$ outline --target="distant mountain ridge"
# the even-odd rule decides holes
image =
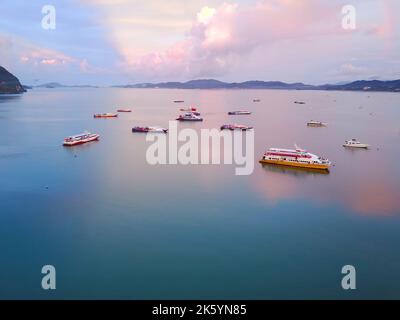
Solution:
[[[16,77],[4,68],[4,67],[0,66],[0,94],[19,94],[25,92],[26,92],[25,88],[22,86],[18,78]]]
[[[98,88],[97,86],[89,85],[64,85],[57,82],[51,82],[49,83],[42,84],[40,85],[32,86],[30,87],[37,88]]]
[[[112,87],[125,88],[154,88],[177,89],[275,89],[298,90],[327,90],[350,91],[375,91],[400,92],[400,80],[385,81],[375,80],[363,80],[340,84],[312,85],[301,83],[288,83],[277,81],[263,81],[255,80],[236,83],[229,83],[220,81],[213,79],[202,79],[200,80],[193,80],[186,82],[172,82],[150,83],[143,83],[128,85],[114,86]]]

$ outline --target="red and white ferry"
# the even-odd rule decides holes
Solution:
[[[66,146],[73,146],[82,144],[90,142],[99,140],[99,137],[101,137],[97,134],[93,134],[89,132],[86,132],[84,133],[68,137],[64,139],[64,141],[63,145]]]
[[[310,153],[305,150],[301,149],[296,146],[295,150],[291,149],[287,149],[273,148],[269,149],[264,155],[260,163],[272,164],[288,166],[308,168],[312,169],[329,170],[331,163],[328,159]]]

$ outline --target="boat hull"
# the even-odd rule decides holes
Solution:
[[[309,164],[292,162],[281,160],[273,160],[263,159],[259,161],[262,164],[268,164],[285,166],[303,168],[313,169],[320,170],[329,170],[330,166],[331,165],[325,164]]]
[[[178,118],[175,120],[179,121],[188,122],[200,122],[204,120],[200,118],[201,119],[184,119]]]
[[[251,115],[251,112],[245,111],[235,111],[231,112],[228,112],[228,115]]]
[[[359,149],[367,149],[371,146],[367,145],[344,145],[342,146],[346,148]]]

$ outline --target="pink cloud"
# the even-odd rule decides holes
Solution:
[[[251,6],[243,6],[225,3],[216,8],[205,7],[198,13],[191,29],[183,40],[162,51],[156,51],[140,56],[132,55],[130,50],[122,50],[129,70],[148,77],[187,78],[223,75],[248,54],[262,46],[289,39],[298,38],[315,37],[330,34],[339,34],[343,32],[337,15],[340,11],[340,7],[331,5],[317,0],[274,0],[272,1],[261,1]]]

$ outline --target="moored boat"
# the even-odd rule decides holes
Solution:
[[[149,133],[167,133],[168,131],[169,130],[164,128],[158,127],[134,127],[133,129],[132,127],[132,132]]]
[[[190,113],[186,113],[182,115],[181,115],[175,120],[180,121],[203,121],[203,118],[199,117],[201,116],[196,115],[191,112]]]
[[[371,146],[367,144],[364,144],[360,142],[356,139],[350,139],[352,140],[347,140],[343,145],[343,147],[354,148],[360,148],[367,149]]]
[[[68,137],[64,139],[63,145],[66,146],[73,146],[82,144],[90,142],[99,140],[99,137],[101,137],[97,134],[93,134],[89,132],[86,132],[84,133]]]
[[[307,126],[312,127],[326,127],[327,125],[327,123],[323,123],[325,122],[311,120],[311,122],[310,120],[307,124]]]
[[[96,114],[95,113],[94,118],[113,118],[118,117],[118,114],[116,113],[104,113],[100,114]]]
[[[305,150],[296,147],[296,149],[289,149],[271,148],[265,153],[260,161],[260,163],[297,167],[314,169],[323,170],[329,170],[331,163],[329,160],[324,158],[308,152]]]
[[[220,129],[223,130],[232,130],[230,131],[239,130],[244,131],[251,130],[254,128],[252,127],[243,125],[233,124],[229,124],[227,125],[222,125]]]
[[[180,111],[187,112],[196,112],[197,110],[198,109],[193,107],[190,107],[186,108],[181,108]]]
[[[249,115],[252,113],[249,111],[240,110],[238,111],[232,111],[228,112],[228,115]]]

